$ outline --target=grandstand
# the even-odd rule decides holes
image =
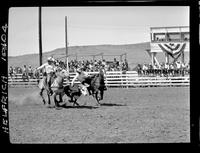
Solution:
[[[188,52],[189,52],[190,39],[189,28],[188,26],[175,26],[171,27],[151,27],[150,30],[150,39],[151,41],[150,45],[150,49],[147,49],[147,51],[151,59],[151,62],[154,67],[155,63],[157,65],[159,65],[159,63],[156,57],[157,53],[164,53],[165,57],[165,63],[169,64],[170,62],[170,56],[171,58],[173,63],[179,60],[179,58],[182,63],[185,63],[185,53]]]

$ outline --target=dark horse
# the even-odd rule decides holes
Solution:
[[[90,90],[92,94],[92,95],[96,100],[99,106],[100,104],[100,100],[103,100],[104,91],[105,85],[104,80],[104,76],[103,71],[99,70],[101,71],[99,73],[94,75],[90,77],[89,78],[89,87],[87,87],[87,90],[85,86],[82,86],[78,84],[74,84],[74,86],[65,86],[64,89],[65,94],[70,98],[69,102],[73,102],[74,104],[79,105],[77,102],[78,99],[82,94],[87,95],[85,94],[88,89],[88,91]]]
[[[98,103],[99,104],[100,104],[99,101],[102,100],[103,100],[104,91],[105,87],[104,78],[104,74],[102,70],[101,69],[99,73],[94,75],[91,80],[91,83],[89,87],[89,90],[91,90],[93,95]]]

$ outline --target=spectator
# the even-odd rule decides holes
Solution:
[[[126,58],[124,62],[126,71],[128,71],[128,63]]]
[[[177,75],[180,75],[181,70],[180,72],[181,65],[179,61],[176,61],[176,64],[175,62],[176,66],[177,70],[176,68]]]
[[[9,75],[11,78],[12,80],[13,72],[14,71],[12,66],[10,66],[9,71]]]
[[[36,67],[34,70],[34,78],[38,79],[39,81],[40,77],[40,73],[37,69]]]
[[[164,68],[164,76],[168,76],[169,70],[169,64],[167,63],[165,63]]]
[[[148,68],[145,63],[144,65],[143,63],[142,71],[144,75],[147,75],[147,72]]]
[[[17,77],[16,76],[17,72],[15,68],[13,68],[13,76]]]
[[[25,64],[23,68],[22,78],[25,82],[26,80],[29,81],[28,72],[28,68],[26,66]]]
[[[33,78],[33,70],[31,66],[32,65],[29,65],[28,72],[28,76],[31,78]]]
[[[181,69],[180,67],[181,71],[181,75],[184,76],[185,75],[185,71],[186,67],[185,63],[181,63]]]
[[[138,64],[136,68],[137,70],[138,75],[141,76],[142,76],[142,65],[140,64]]]
[[[169,72],[170,76],[174,76],[174,65],[171,63],[169,66]]]

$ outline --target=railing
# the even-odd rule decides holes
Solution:
[[[124,73],[121,71],[107,71],[105,77],[105,83],[107,87],[120,87],[124,88],[135,87],[148,87],[167,86],[189,86],[190,84],[190,78],[189,76],[179,77],[160,77],[158,76],[154,77],[150,77],[146,76],[146,77],[139,77],[136,71],[128,71],[125,73]],[[26,81],[22,79],[22,75],[20,74],[16,75],[12,80],[9,76],[8,79],[8,85],[11,87],[21,87],[19,86],[30,87],[37,86],[37,79],[30,79]],[[68,82],[72,82],[71,81],[75,75],[75,73],[70,73],[70,81]],[[90,75],[99,73],[97,72],[89,72]],[[64,83],[66,84],[67,82],[65,79]],[[77,83],[81,83],[78,81],[74,82]]]

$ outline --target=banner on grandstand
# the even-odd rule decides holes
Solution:
[[[186,44],[187,43],[165,43],[163,44],[158,44],[158,45],[161,49],[162,51],[168,54],[173,58],[178,58],[174,56],[180,56],[180,54],[184,51]]]

